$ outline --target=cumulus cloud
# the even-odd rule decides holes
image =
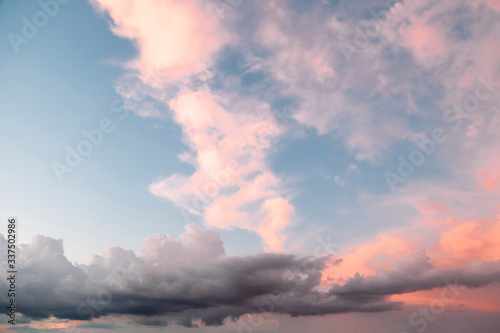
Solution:
[[[258,306],[274,301],[272,311],[297,315],[328,313],[350,310],[374,311],[392,308],[391,304],[376,302],[372,304],[346,304],[314,289],[319,283],[326,258],[300,258],[293,255],[275,254],[264,254],[246,257],[226,257],[218,232],[200,230],[194,225],[189,225],[177,241],[174,236],[154,235],[144,241],[141,257],[117,247],[109,248],[103,256],[95,256],[90,265],[74,265],[67,260],[62,250],[62,241],[43,236],[36,236],[30,245],[20,245],[19,270],[18,299],[22,307],[18,310],[25,316],[38,319],[51,317],[86,320],[94,317],[117,314],[133,315],[139,323],[150,324],[177,322],[190,327],[192,320],[200,319],[207,325],[222,324],[224,319],[238,317],[243,314],[259,312]],[[5,249],[6,241],[2,235],[1,243]],[[2,305],[6,302],[6,296],[2,295]],[[5,285],[5,275],[1,283]]]
[[[267,154],[278,137],[284,133],[284,126],[278,122],[268,106],[264,105],[252,113],[230,112],[223,108],[220,101],[208,91],[183,91],[169,104],[175,115],[175,119],[182,128],[186,144],[191,148],[191,152],[186,152],[182,159],[191,163],[195,169],[195,173],[189,176],[175,174],[150,185],[149,189],[153,194],[170,200],[190,213],[204,216],[207,223],[220,228],[229,229],[237,227],[255,231],[262,237],[267,248],[276,252],[282,251],[284,239],[280,234],[291,222],[291,213],[293,208],[282,195],[284,191],[280,180],[271,170],[266,159]]]
[[[94,4],[100,10],[109,14],[112,20],[111,27],[115,34],[134,41],[139,51],[137,58],[125,66],[128,70],[117,84],[116,89],[128,103],[124,105],[142,117],[163,118],[168,112],[158,110],[162,108],[171,111],[172,117],[182,129],[183,139],[189,150],[178,156],[182,161],[193,165],[195,172],[190,175],[176,174],[161,178],[149,186],[150,192],[172,202],[188,214],[203,216],[207,224],[225,229],[242,228],[254,231],[262,237],[266,249],[278,252],[283,250],[285,238],[283,231],[291,222],[293,208],[284,195],[284,188],[281,181],[272,171],[266,160],[271,146],[284,132],[283,126],[278,123],[268,104],[252,97],[247,103],[232,101],[209,88],[209,80],[214,75],[213,66],[217,53],[230,40],[228,30],[217,17],[212,4],[205,0],[170,1],[143,0],[139,2],[95,0]],[[142,98],[134,96],[142,93]]]
[[[449,281],[455,281],[458,285],[475,288],[500,281],[500,262],[475,262],[467,269],[451,269],[433,268],[424,252],[412,255],[394,264],[390,270],[381,270],[372,276],[355,275],[342,284],[336,284],[329,290],[320,288],[322,273],[331,257],[316,258],[272,253],[243,257],[226,257],[218,232],[201,230],[194,225],[188,225],[178,240],[173,236],[155,234],[144,241],[140,256],[117,247],[108,249],[103,256],[95,256],[90,265],[77,265],[70,263],[64,255],[62,241],[42,236],[35,237],[30,245],[20,245],[18,293],[19,310],[25,317],[40,319],[52,317],[82,320],[111,315],[127,315],[141,325],[165,325],[172,323],[188,326],[199,320],[208,325],[220,325],[227,319],[235,319],[244,314],[268,312],[296,316],[309,316],[350,312],[377,312],[400,308],[401,303],[387,300],[390,295],[430,289],[445,285]],[[0,246],[5,250],[6,240],[2,235]],[[2,306],[6,304],[6,295],[1,295]],[[6,283],[4,275],[1,284]]]
[[[165,80],[181,80],[206,69],[210,64],[213,53],[219,49],[224,42],[225,38],[219,26],[219,21],[211,4],[202,0],[188,0],[184,1],[174,0],[163,1],[155,0],[125,1],[91,0],[99,10],[107,12],[113,21],[109,24],[114,33],[122,37],[134,40],[139,49],[139,57],[130,65],[145,72],[152,68],[166,73]]]

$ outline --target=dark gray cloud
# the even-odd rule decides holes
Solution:
[[[373,276],[363,277],[358,274],[342,285],[333,287],[331,293],[335,295],[347,298],[361,297],[366,298],[400,294],[442,287],[449,285],[456,285],[473,288],[484,286],[494,282],[500,282],[500,261],[494,262],[489,262],[479,261],[471,263],[468,270],[452,268],[436,268],[432,266],[424,251],[413,254],[402,260],[394,264],[390,270],[380,270]]]
[[[64,255],[62,241],[39,235],[28,245],[21,245],[19,250],[18,311],[26,317],[36,319],[54,316],[58,318],[85,320],[101,316],[127,314],[138,324],[164,326],[173,322],[190,328],[195,320],[200,320],[206,325],[222,325],[225,319],[235,319],[244,314],[268,312],[296,316],[308,316],[355,312],[378,312],[401,308],[401,303],[387,301],[390,295],[434,288],[445,285],[447,280],[471,287],[478,287],[500,280],[500,263],[475,263],[467,270],[433,268],[424,253],[418,253],[399,262],[389,271],[380,271],[374,276],[364,277],[357,275],[343,285],[335,286],[330,290],[320,287],[321,273],[327,262],[339,262],[338,258],[321,257],[317,258],[270,253],[244,257],[227,257],[218,232],[200,230],[194,225],[188,225],[178,241],[174,236],[154,235],[144,241],[140,256],[117,247],[108,249],[103,256],[95,256],[90,265],[74,265]],[[0,296],[0,307],[6,304],[6,296],[3,292]],[[0,247],[5,252],[6,239],[1,236]],[[0,283],[6,285],[4,276]]]

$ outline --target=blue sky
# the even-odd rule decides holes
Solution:
[[[5,180],[2,202],[15,211],[10,214],[26,216],[20,227],[21,241],[28,242],[35,234],[48,234],[65,239],[66,250],[75,261],[87,261],[92,254],[100,253],[112,243],[137,250],[141,242],[147,235],[158,232],[177,233],[183,230],[184,221],[173,206],[155,198],[146,191],[148,183],[160,173],[179,170],[183,167],[173,156],[183,148],[179,138],[179,131],[170,123],[142,120],[132,116],[122,120],[111,109],[111,103],[120,97],[114,90],[113,82],[120,74],[116,61],[129,59],[135,52],[131,44],[113,35],[106,24],[87,2],[70,2],[26,45],[21,45],[19,54],[14,53],[7,39],[3,39],[1,76],[10,78],[2,81],[2,116],[3,132],[6,137],[2,149],[13,163],[2,164],[2,173],[10,175]],[[51,166],[52,161],[63,161],[66,156],[66,145],[76,149],[76,143],[85,138],[81,131],[96,128],[102,118],[110,118],[116,127],[81,165],[59,182]],[[6,2],[2,11],[2,31],[23,25],[17,17],[40,10],[36,2],[19,6],[14,2]],[[155,130],[154,125],[162,126]]]

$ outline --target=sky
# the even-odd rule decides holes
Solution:
[[[500,0],[311,0],[50,0],[30,1],[0,0],[0,215],[1,309],[9,307],[9,219],[16,219],[15,326],[7,314],[0,316],[1,332],[288,332],[349,332],[398,333],[499,332],[500,315]]]

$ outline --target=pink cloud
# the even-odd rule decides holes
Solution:
[[[500,150],[499,144],[488,147],[482,151],[477,160],[475,164],[476,181],[479,187],[489,192],[488,195],[494,197],[498,197],[500,194],[500,158],[498,154]]]
[[[107,11],[113,20],[112,29],[115,34],[135,41],[139,49],[140,54],[133,66],[138,68],[144,72],[151,68],[165,73],[167,80],[180,80],[205,70],[210,63],[212,54],[220,48],[225,39],[224,34],[219,27],[219,22],[211,5],[201,0],[128,0],[119,1],[107,0],[93,0],[97,7],[104,11]]]
[[[437,27],[432,26],[422,18],[416,18],[407,29],[405,33],[406,41],[413,52],[418,62],[425,64],[434,61],[443,57],[447,50],[446,41]]]
[[[345,251],[334,259],[343,259],[340,263],[329,267],[324,271],[323,282],[327,285],[334,283],[341,283],[358,272],[363,275],[375,275],[378,269],[388,270],[397,261],[418,250],[425,250],[430,259],[430,263],[435,267],[461,268],[476,267],[476,263],[484,262],[488,263],[500,260],[500,216],[496,210],[498,206],[498,193],[496,189],[498,170],[497,146],[486,145],[476,153],[474,161],[469,161],[468,170],[460,170],[460,177],[437,184],[427,184],[420,182],[382,200],[379,197],[375,205],[379,206],[391,203],[396,207],[405,204],[417,210],[419,214],[413,216],[401,214],[401,219],[412,221],[410,224],[379,235],[376,239],[365,242]],[[493,293],[498,293],[498,288],[493,286],[463,293],[460,302],[468,307],[481,310],[500,310]],[[437,297],[436,290],[392,296],[391,300],[412,304],[425,305]],[[483,170],[482,178],[474,178],[479,170]]]
[[[437,244],[428,249],[427,253],[431,259],[431,263],[436,267],[451,267],[456,268],[461,267],[465,268],[470,267],[475,267],[475,263],[488,262],[495,262],[500,260],[500,243],[497,241],[500,236],[500,219],[497,218],[490,221],[470,221],[462,223],[448,230],[441,233]],[[462,290],[458,303],[463,307],[484,311],[499,311],[500,307],[498,304],[498,286],[493,285],[479,289]],[[422,305],[427,305],[437,298],[440,298],[442,290],[430,290],[407,294],[390,296],[392,301],[402,301],[407,304]]]
[[[460,85],[466,87],[476,83],[479,76],[487,76],[494,72],[500,57],[500,39],[498,38],[488,38],[480,42],[480,44],[473,48],[470,52],[473,52],[473,56],[474,60],[473,65],[466,69],[460,82]]]
[[[334,262],[323,271],[323,286],[342,284],[357,273],[363,276],[370,276],[377,275],[380,270],[389,271],[422,248],[418,244],[418,236],[412,234],[409,229],[399,231],[399,236],[389,233],[380,234],[376,239],[359,244],[334,258]],[[500,236],[500,219],[496,218],[489,221],[469,221],[456,225],[450,229],[438,233],[438,242],[424,249],[430,258],[431,267],[474,268],[480,263],[497,262],[500,258],[500,244],[498,240]],[[496,311],[500,310],[495,293],[498,293],[498,286],[490,286],[482,289],[465,291],[460,297],[460,303],[470,308],[481,310]],[[407,304],[420,305],[426,305],[440,295],[441,290],[430,290],[391,296],[391,301],[402,301]]]
[[[228,35],[222,28],[211,3],[203,0],[126,0],[122,1],[94,0],[96,6],[110,15],[113,20],[112,29],[115,34],[135,41],[139,51],[137,59],[128,65],[131,71],[139,69],[142,74],[140,78],[149,88],[148,95],[169,106],[177,123],[182,127],[184,140],[190,149],[179,156],[181,160],[194,166],[196,171],[190,176],[175,174],[157,181],[148,187],[151,193],[171,201],[188,212],[202,216],[209,225],[229,229],[237,227],[253,230],[262,236],[268,249],[281,249],[284,238],[281,233],[288,224],[291,207],[281,195],[282,191],[280,181],[267,166],[266,157],[272,142],[284,131],[277,124],[267,105],[257,111],[249,109],[247,113],[231,112],[220,106],[222,101],[207,90],[181,90],[173,100],[163,85],[185,80],[193,75],[204,75],[211,64],[213,55],[228,41]],[[157,110],[143,102],[135,111],[140,116],[158,116]],[[130,91],[122,88],[121,95],[129,95]],[[262,104],[252,99],[253,108]],[[251,209],[247,205],[261,207],[255,210]]]
[[[193,152],[191,157],[183,156],[183,160],[191,162],[196,170],[191,176],[173,175],[150,185],[149,189],[155,195],[168,199],[184,209],[202,216],[209,225],[224,229],[243,228],[257,232],[263,239],[268,250],[281,251],[284,240],[283,229],[290,224],[290,215],[292,208],[286,199],[281,196],[282,188],[281,182],[268,167],[266,157],[273,141],[284,132],[268,108],[264,107],[252,114],[232,113],[221,107],[217,98],[208,91],[193,92],[185,89],[169,105],[174,113],[175,119],[182,128],[185,142]],[[253,205],[261,209],[249,208]]]
[[[419,207],[422,213],[427,214],[443,214],[449,211],[449,206],[445,203],[437,201],[429,201],[422,203]]]
[[[491,192],[495,190],[497,186],[500,182],[500,176],[496,176],[484,171],[479,171],[477,174],[477,179],[480,183],[483,188]]]
[[[284,235],[279,235],[290,223],[290,216],[294,208],[288,203],[288,201],[280,197],[276,198],[268,199],[262,204],[262,209],[266,211],[266,218],[261,223],[257,229],[258,232],[264,240],[268,247],[268,250],[272,252],[282,252],[285,239]]]
[[[500,244],[498,240],[500,236],[500,220],[488,222],[476,221],[466,222],[458,225],[451,229],[442,233],[439,242],[431,253],[431,257],[434,263],[440,266],[461,266],[477,260],[492,261],[500,260]]]
[[[478,5],[484,3],[491,8],[497,11],[500,11],[500,0],[476,0],[476,2]]]
[[[327,57],[323,54],[306,53],[305,56],[306,61],[309,63],[318,80],[323,81],[327,78],[335,75],[334,71],[326,58]]]
[[[460,293],[455,302],[448,305],[446,311],[462,311],[465,309],[472,309],[482,311],[499,311],[500,307],[498,304],[498,296],[499,290],[495,285],[474,289],[469,289],[461,290]],[[397,302],[403,302],[408,305],[428,306],[442,297],[442,292],[446,289],[438,288],[436,289],[430,290],[391,296],[389,300]]]
[[[329,285],[338,283],[342,283],[357,273],[364,275],[371,275],[375,274],[377,270],[382,268],[389,269],[393,263],[406,257],[417,250],[412,241],[406,238],[387,234],[383,234],[375,239],[361,244],[345,252],[339,256],[342,260],[342,262],[331,265],[323,272],[323,280],[325,285]]]
[[[355,31],[347,21],[339,21],[334,15],[323,21],[311,14],[304,14],[301,20],[307,24],[297,25],[293,18],[293,11],[286,3],[268,2],[261,2],[258,28],[253,35],[253,40],[263,46],[269,52],[269,56],[259,60],[259,67],[268,70],[275,79],[283,84],[285,94],[296,96],[299,102],[294,113],[294,119],[301,125],[315,129],[319,135],[332,134],[341,139],[358,160],[368,160],[372,162],[380,158],[382,153],[407,134],[406,124],[394,114],[384,114],[384,122],[379,122],[381,110],[375,110],[372,103],[363,102],[353,96],[358,89],[363,91],[368,82],[378,81],[374,89],[381,93],[387,93],[384,85],[387,80],[382,72],[383,61],[379,59],[363,59],[354,64],[348,65],[339,46],[342,42],[352,43],[352,35]],[[374,42],[361,51],[375,58],[382,52],[382,47]],[[359,49],[353,57],[361,57]]]
[[[388,27],[382,33],[390,44],[397,44],[413,54],[418,64],[425,67],[442,66],[436,79],[441,81],[446,88],[452,103],[464,93],[459,89],[468,89],[476,83],[479,75],[488,75],[494,72],[500,52],[498,40],[498,26],[494,22],[498,20],[496,11],[488,10],[490,8],[498,10],[499,6],[499,0],[476,0],[472,2],[454,1],[444,1],[417,0],[403,2],[402,9],[392,16]],[[468,15],[471,15],[470,20],[466,20],[464,16],[450,14],[461,10],[468,5]],[[468,34],[463,36],[457,32],[456,27],[461,27]],[[480,10],[479,5],[484,5],[488,6],[487,10]],[[447,65],[449,61],[451,66]],[[473,130],[469,133],[473,134]]]

